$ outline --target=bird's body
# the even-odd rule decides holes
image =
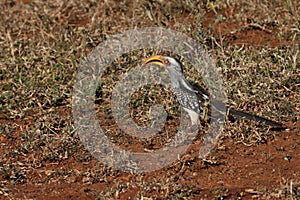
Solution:
[[[182,64],[177,60],[171,57],[163,56],[152,56],[145,61],[145,64],[153,63],[162,66],[166,68],[170,76],[172,86],[172,90],[178,102],[189,115],[191,120],[192,124],[196,124],[199,118],[207,119],[209,112],[208,113],[210,102],[211,102],[210,95],[207,91],[200,86],[194,83],[189,82],[184,76],[182,69]],[[253,120],[267,124],[275,128],[281,129],[283,127],[280,123],[255,115],[243,111],[239,111],[232,108],[226,108],[227,114],[231,119],[234,116],[243,117],[248,119]]]
[[[179,104],[183,106],[183,108],[189,115],[193,124],[196,124],[199,119],[199,117],[204,119],[207,113],[206,111],[206,107],[209,103],[209,95],[208,95],[197,90],[186,80],[182,78],[178,86],[174,87],[175,86],[172,86],[172,91],[176,97],[177,100]],[[171,79],[172,85],[174,84],[173,83]]]

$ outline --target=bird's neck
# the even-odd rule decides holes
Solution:
[[[182,87],[186,89],[187,90],[194,91],[192,87],[191,87],[189,83],[185,78],[182,73],[177,72],[179,71],[172,70],[168,70],[169,72],[170,77],[172,85],[172,86],[174,89],[178,88],[182,88]]]
[[[169,71],[169,75],[171,80],[172,86],[174,88],[179,88],[181,84],[180,82],[184,79],[184,77],[176,71],[172,70],[167,70]]]

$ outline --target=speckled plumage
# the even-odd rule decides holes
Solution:
[[[186,112],[187,111],[191,119],[192,123],[193,124],[194,124],[198,121],[199,117],[204,118],[206,117],[207,113],[207,108],[206,108],[209,103],[209,95],[202,92],[202,91],[206,91],[204,89],[200,90],[196,89],[187,81],[183,75],[182,71],[182,67],[180,63],[176,60],[175,59],[170,57],[166,57],[168,60],[170,64],[166,66],[166,68],[169,72],[172,84],[172,90],[177,100]]]
[[[181,63],[175,59],[171,57],[165,56],[152,56],[145,61],[145,64],[150,63],[154,63],[166,68],[169,73],[172,85],[172,90],[178,102],[189,115],[191,120],[192,124],[196,124],[199,118],[207,119],[210,102],[210,96],[208,92],[198,85],[196,86],[193,85],[188,81],[184,77]],[[283,125],[277,122],[255,115],[243,111],[235,110],[236,109],[226,107],[226,111],[230,118],[237,116],[246,118],[252,120],[265,123],[277,129],[284,129]]]

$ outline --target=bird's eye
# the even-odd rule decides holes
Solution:
[[[170,64],[170,61],[168,59],[164,59],[163,62],[163,64],[168,65]]]

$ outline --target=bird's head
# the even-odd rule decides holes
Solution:
[[[182,66],[180,62],[176,59],[171,57],[165,56],[156,55],[148,58],[144,61],[144,65],[149,64],[155,64],[164,67],[168,70],[175,71],[179,73],[180,74],[182,74]]]

